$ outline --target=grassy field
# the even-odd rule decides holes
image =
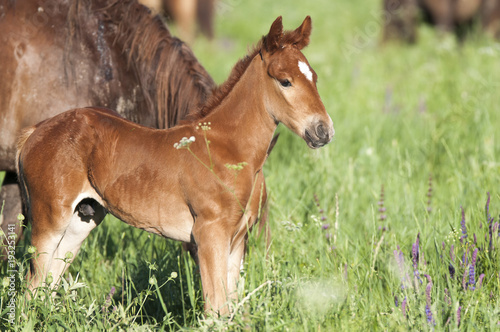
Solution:
[[[186,329],[216,330],[226,326],[231,330],[347,331],[364,330],[500,330],[500,240],[498,227],[500,208],[500,45],[475,33],[461,46],[451,35],[441,35],[424,26],[419,29],[418,45],[379,45],[381,26],[378,1],[260,1],[220,0],[215,41],[197,40],[194,49],[199,59],[218,82],[223,81],[236,61],[265,33],[278,15],[283,15],[285,28],[296,28],[308,14],[313,18],[313,32],[310,46],[303,52],[319,76],[318,89],[335,125],[336,135],[332,144],[318,150],[309,150],[305,143],[281,124],[278,129],[281,136],[265,167],[270,200],[270,222],[272,241],[268,251],[264,240],[252,235],[242,277],[240,299],[234,317],[204,321],[200,279],[196,266],[179,244],[132,228],[109,216],[86,240],[79,255],[71,267],[58,297],[28,301],[19,293],[15,298],[16,317],[14,326],[6,322],[10,299],[7,266],[1,267],[0,327],[21,331],[175,330]],[[24,276],[28,254],[28,241],[22,241],[16,251],[19,275]],[[16,276],[18,291],[24,287]]]

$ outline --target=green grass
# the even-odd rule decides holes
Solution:
[[[277,15],[283,15],[285,28],[296,28],[309,13],[314,21],[311,43],[304,53],[319,76],[318,89],[335,125],[336,137],[330,145],[315,151],[309,150],[304,142],[280,125],[281,136],[265,167],[270,203],[271,246],[267,252],[264,240],[252,235],[243,273],[241,299],[248,295],[232,320],[203,321],[200,275],[195,265],[179,244],[132,228],[109,216],[89,237],[69,270],[73,278],[78,275],[78,282],[71,281],[59,297],[27,302],[20,293],[16,298],[16,321],[12,327],[5,320],[9,299],[8,288],[3,288],[0,300],[0,325],[19,331],[94,330],[217,329],[229,324],[230,329],[309,331],[394,330],[498,330],[500,326],[500,241],[496,232],[493,237],[493,248],[489,251],[488,226],[485,214],[487,192],[491,193],[490,213],[497,223],[500,210],[500,93],[500,45],[475,33],[461,46],[450,36],[441,36],[427,27],[420,27],[418,45],[379,45],[381,22],[374,17],[379,2],[329,1],[306,2],[295,0],[285,2],[237,1],[219,1],[222,8],[217,18],[216,41],[197,40],[193,50],[217,82],[223,82],[233,65],[268,29]],[[478,248],[475,280],[483,273],[482,287],[473,291],[462,287],[463,275],[468,273],[474,247]],[[420,238],[418,269],[422,283],[413,278],[412,246],[418,233]],[[28,242],[24,239],[15,252],[19,268],[26,268]],[[461,206],[465,211],[468,238],[461,243]],[[382,185],[386,219],[380,221],[379,204]],[[399,249],[404,258],[403,275],[393,253]],[[427,211],[429,176],[432,176],[431,212]],[[428,323],[425,310],[429,303],[435,325]],[[8,277],[7,266],[2,266],[0,277]],[[402,313],[401,304],[406,296],[406,316]],[[451,262],[456,271],[452,279],[448,267]],[[459,306],[461,310],[460,328],[456,314]],[[16,274],[19,291],[24,287]],[[430,287],[430,299],[426,299],[426,287]],[[117,291],[107,300],[112,286]],[[452,262],[450,251],[452,244],[455,258]],[[467,265],[461,262],[466,251]],[[433,279],[430,286],[424,274]]]

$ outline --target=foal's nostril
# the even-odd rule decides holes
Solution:
[[[328,132],[325,128],[323,124],[319,124],[316,128],[316,135],[321,139],[328,138]]]

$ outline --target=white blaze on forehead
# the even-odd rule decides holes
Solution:
[[[312,81],[312,79],[313,75],[311,70],[309,66],[309,65],[302,61],[299,61],[298,64],[300,71],[305,75],[308,80]]]

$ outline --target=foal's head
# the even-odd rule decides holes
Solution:
[[[305,140],[310,148],[318,148],[330,142],[334,134],[333,122],[327,113],[316,88],[317,76],[300,50],[308,45],[311,31],[311,19],[309,15],[296,30],[283,33],[282,18],[278,17],[272,25],[268,35],[263,38],[261,53],[264,69],[268,72],[263,81],[267,111],[277,122],[281,122]]]

